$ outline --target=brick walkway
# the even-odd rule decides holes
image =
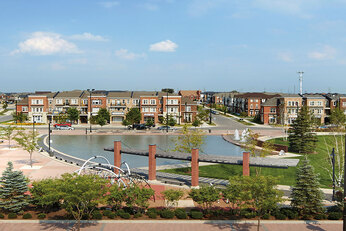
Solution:
[[[138,231],[146,231],[159,230],[172,231],[176,230],[183,231],[221,231],[219,230],[232,231],[238,230],[245,231],[253,231],[257,230],[257,221],[197,221],[169,220],[159,220],[161,221],[154,220],[146,221],[142,220],[128,221],[122,221],[104,221],[83,223],[81,226],[81,231],[111,231],[115,230]],[[260,231],[293,231],[291,230],[299,231],[311,230],[320,231],[337,231],[342,230],[342,221],[311,222],[297,221],[261,221]],[[22,220],[11,221],[0,221],[0,231],[14,231],[51,230],[58,231],[73,230],[74,223],[70,221],[66,222],[58,221],[39,221],[41,222]]]

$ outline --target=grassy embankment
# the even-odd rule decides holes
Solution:
[[[321,187],[328,188],[332,188],[332,182],[327,172],[324,167],[332,167],[328,165],[327,159],[330,154],[327,150],[326,144],[330,145],[329,146],[329,152],[332,148],[332,143],[334,143],[334,136],[318,136],[318,141],[316,150],[316,154],[309,154],[307,155],[310,162],[314,167],[320,178]],[[223,179],[227,179],[231,176],[238,175],[242,175],[242,166],[236,165],[231,165],[221,164],[219,165],[202,166],[199,168],[201,177],[207,177]],[[284,185],[288,185],[293,186],[295,182],[296,174],[296,167],[289,167],[288,169],[276,168],[265,168],[261,167],[261,175],[269,175],[279,177],[279,184]],[[179,174],[190,175],[188,168],[181,168],[177,169],[173,169],[163,170],[164,172],[175,173]],[[288,145],[288,142],[281,138],[270,140],[274,143]],[[256,173],[255,167],[250,167],[251,175],[257,174]],[[303,156],[297,158],[302,160]],[[339,138],[340,141],[340,135]]]

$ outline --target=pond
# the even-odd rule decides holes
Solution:
[[[119,140],[122,142],[123,147],[129,147],[142,150],[148,150],[148,144],[157,144],[157,149],[162,150],[173,149],[177,136],[155,135],[97,135],[93,136],[73,135],[53,135],[51,147],[65,153],[79,158],[86,159],[96,155],[101,155],[107,158],[113,164],[113,152],[104,151],[103,149],[107,147],[113,147],[113,142]],[[205,154],[227,156],[242,156],[243,149],[226,141],[220,136],[206,136],[205,141],[200,152]],[[122,157],[122,161],[126,161],[130,166],[131,168],[136,167],[148,167],[148,158],[146,157],[123,154]],[[165,165],[182,163],[182,161],[157,158],[157,165]]]

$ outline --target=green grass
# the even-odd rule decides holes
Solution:
[[[324,167],[332,168],[327,164],[327,159],[330,154],[327,149],[326,142],[328,146],[330,152],[331,151],[334,141],[335,140],[333,136],[318,136],[318,141],[316,149],[316,154],[308,154],[307,156],[315,170],[319,175],[321,187],[328,188],[332,188],[332,182],[327,172]],[[218,165],[201,166],[199,169],[201,177],[208,177],[222,179],[227,179],[231,176],[242,175],[242,166],[238,165],[231,165],[222,164]],[[296,174],[296,167],[290,167],[286,169],[280,168],[263,168],[257,168],[261,170],[261,175],[268,176],[268,175],[272,176],[279,177],[279,184],[284,185],[288,185],[293,186],[295,182]],[[163,170],[163,172],[174,173],[186,175],[190,175],[189,168],[181,168],[177,169],[171,169]],[[284,141],[283,138],[277,138],[270,141],[277,144],[281,144],[288,145],[288,141]],[[256,174],[256,167],[250,167],[250,172],[251,176]],[[299,159],[305,158],[302,156],[297,158]]]
[[[237,119],[237,122],[241,123],[248,126],[252,126],[254,125],[243,120]]]

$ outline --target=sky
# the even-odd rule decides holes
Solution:
[[[163,88],[208,90],[213,91],[267,91],[297,93],[299,85],[297,71],[304,71],[303,92],[335,92],[346,93],[346,0],[122,0],[110,1],[76,0],[13,0],[9,1],[1,0],[0,8],[0,92],[47,90],[53,91],[91,88],[109,90],[159,90]]]

